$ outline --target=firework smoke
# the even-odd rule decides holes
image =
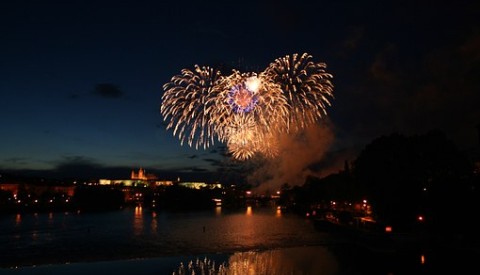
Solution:
[[[253,186],[257,186],[256,191],[260,192],[264,192],[268,191],[273,192],[280,190],[283,184],[287,184],[290,186],[300,185],[304,183],[307,176],[320,176],[321,172],[311,168],[311,166],[316,164],[324,157],[334,140],[334,135],[330,126],[314,124],[295,134],[282,136],[278,145],[278,153],[275,158],[263,159],[255,164],[254,171],[248,176],[247,181]]]

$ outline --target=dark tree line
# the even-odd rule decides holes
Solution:
[[[433,130],[423,135],[407,136],[396,133],[386,136],[379,137],[366,146],[352,163],[351,167],[346,166],[345,170],[320,179],[313,177],[308,178],[303,186],[290,189],[282,199],[285,202],[294,201],[297,208],[305,209],[313,205],[324,204],[331,200],[344,201],[351,201],[367,199],[371,205],[377,220],[394,225],[396,229],[411,230],[420,214],[425,218],[425,222],[431,229],[440,233],[448,232],[454,234],[459,231],[463,234],[473,233],[477,228],[475,218],[479,200],[478,188],[479,178],[474,172],[474,161],[461,152],[441,131]]]
[[[408,226],[413,223],[419,214],[424,215],[429,223],[437,228],[444,228],[468,222],[473,205],[472,197],[474,193],[473,163],[440,131],[431,131],[426,134],[408,137],[398,134],[394,134],[376,139],[363,150],[355,161],[352,173],[353,181],[360,186],[368,196],[378,218],[385,221],[398,226]],[[455,222],[451,223],[454,216]]]

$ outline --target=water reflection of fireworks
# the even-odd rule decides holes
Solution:
[[[190,261],[188,265],[181,263],[178,269],[172,273],[175,275],[181,275],[206,274],[210,275],[263,274],[281,275],[279,274],[319,274],[326,275],[339,274],[339,269],[338,262],[335,256],[327,247],[320,246],[318,247],[295,247],[262,251],[257,251],[237,252],[231,255],[227,261],[219,265],[206,257],[202,260]]]
[[[173,275],[192,275],[196,274],[215,275],[226,275],[228,271],[224,263],[217,266],[216,265],[215,261],[209,259],[206,257],[201,261],[198,257],[195,261],[191,260],[186,266],[181,261],[180,265],[176,271],[173,271]]]

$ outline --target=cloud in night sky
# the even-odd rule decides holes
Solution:
[[[93,93],[95,95],[106,98],[118,98],[123,96],[123,92],[121,91],[119,87],[114,84],[108,83],[100,83],[95,86]]]

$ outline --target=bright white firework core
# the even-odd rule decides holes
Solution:
[[[261,80],[254,76],[253,77],[249,77],[245,82],[245,84],[248,90],[253,91],[251,92],[257,93],[259,88],[261,84]]]

